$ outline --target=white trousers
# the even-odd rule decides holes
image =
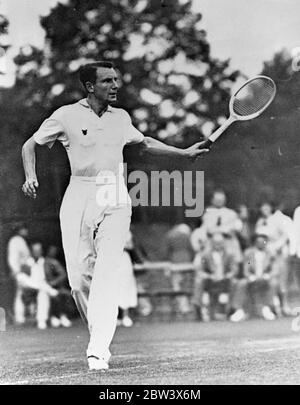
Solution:
[[[36,303],[37,307],[36,312],[36,319],[38,323],[47,321],[49,316],[50,300],[50,296],[52,289],[46,282],[34,280],[33,278],[24,273],[20,273],[16,275],[17,285],[17,289],[14,304],[14,311],[15,319],[17,323],[25,323],[25,306],[23,301],[22,296],[24,290],[29,289],[37,291],[37,298]]]
[[[118,308],[118,271],[130,225],[131,213],[131,206],[126,187],[122,180],[121,185],[97,185],[94,178],[72,176],[61,206],[60,215],[63,245],[65,256],[68,276],[73,296],[81,316],[87,322],[90,333],[90,339],[87,350],[87,356],[95,356],[109,359],[109,347],[116,328]],[[117,201],[116,205],[101,204],[98,196],[121,186],[121,192],[126,194],[127,200]]]

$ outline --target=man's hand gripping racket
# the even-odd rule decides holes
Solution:
[[[230,116],[222,125],[222,126],[209,136],[207,140],[200,144],[202,148],[210,148],[212,145],[234,121],[246,121],[257,117],[270,105],[274,98],[276,93],[276,86],[273,80],[269,77],[260,75],[246,81],[232,96],[230,100],[229,107]]]

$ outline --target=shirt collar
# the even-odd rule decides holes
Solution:
[[[79,104],[87,108],[91,108],[89,104],[88,103],[86,98],[82,99],[79,102]],[[113,110],[112,111],[112,106],[110,105],[108,105],[106,111],[104,112],[112,112]]]

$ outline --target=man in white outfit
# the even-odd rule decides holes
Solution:
[[[238,232],[242,230],[242,223],[237,214],[234,210],[227,207],[226,204],[227,200],[225,192],[222,190],[215,190],[213,193],[210,206],[206,208],[202,218],[202,223],[201,227],[206,234],[208,241],[210,241],[213,235],[221,233],[225,239],[225,249],[229,255],[233,255],[238,263],[242,263],[242,254],[240,244],[237,237]]]
[[[200,142],[186,149],[181,149],[167,145],[150,137],[145,137],[132,124],[127,111],[110,106],[117,100],[118,78],[112,62],[96,62],[82,66],[80,70],[80,80],[87,93],[87,97],[74,104],[64,106],[55,111],[41,126],[37,132],[24,144],[22,152],[26,180],[23,186],[23,193],[36,199],[38,184],[35,168],[35,150],[36,144],[52,146],[56,140],[60,141],[66,149],[70,161],[72,177],[61,206],[60,217],[63,243],[70,286],[79,311],[83,319],[87,321],[90,333],[90,339],[87,351],[88,363],[91,370],[108,370],[108,361],[110,356],[109,347],[116,328],[118,307],[118,270],[130,224],[131,212],[131,205],[122,173],[123,147],[128,144],[140,143],[140,153],[147,151],[153,154],[159,154],[171,159],[177,156],[193,160],[207,151]]]
[[[18,278],[19,285],[22,289],[22,293],[28,293],[32,296],[32,291],[36,296],[36,320],[38,329],[46,329],[49,316],[50,305],[51,297],[56,297],[58,293],[56,289],[52,288],[46,279],[45,266],[45,259],[43,255],[42,243],[36,242],[31,245],[31,252],[32,256],[28,259],[26,264],[22,268]]]
[[[22,288],[19,281],[21,273],[22,266],[25,265],[30,257],[30,251],[26,239],[28,236],[28,230],[26,226],[21,223],[16,229],[16,234],[12,236],[8,243],[7,252],[7,260],[11,275],[14,279],[16,284],[16,290],[14,300],[14,319],[17,324],[23,324],[25,321],[25,308],[24,303],[22,297]]]

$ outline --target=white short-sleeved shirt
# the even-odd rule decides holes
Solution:
[[[120,166],[123,162],[123,148],[126,144],[135,143],[139,143],[143,141],[144,135],[133,126],[129,115],[125,110],[109,106],[104,114],[100,118],[91,108],[85,98],[74,104],[64,106],[55,111],[49,118],[44,121],[38,131],[34,134],[34,138],[37,143],[41,145],[47,145],[50,149],[56,140],[60,141],[67,151],[70,162],[72,175],[77,176],[86,176],[91,177],[96,176],[102,171],[111,171],[118,175],[120,170]]]
[[[22,236],[18,235],[12,237],[9,241],[8,246],[8,263],[11,270],[13,275],[15,275],[21,271],[22,265],[26,264],[30,256],[30,251],[28,246],[25,240]]]

